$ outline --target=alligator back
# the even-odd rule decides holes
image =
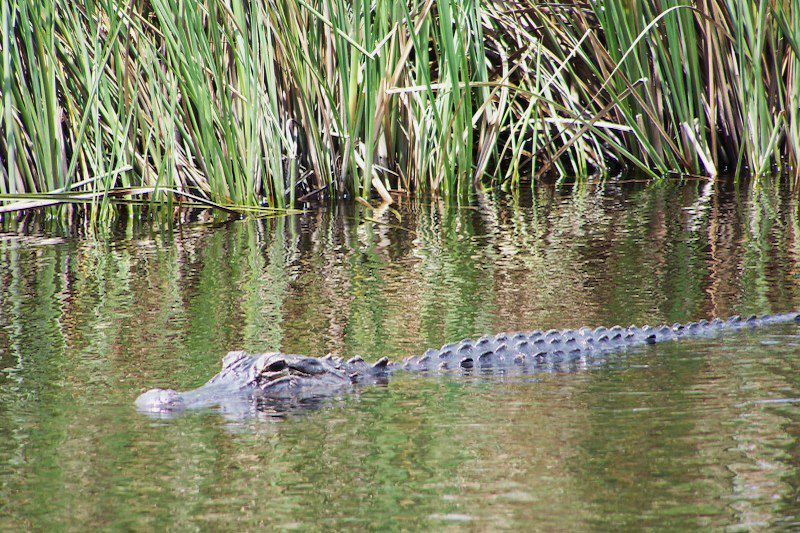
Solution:
[[[399,367],[407,371],[448,370],[479,368],[530,367],[542,370],[554,370],[565,364],[589,363],[593,360],[608,354],[644,345],[695,337],[712,336],[728,332],[773,324],[795,322],[800,321],[800,312],[776,315],[752,316],[745,318],[735,316],[725,320],[718,319],[654,327],[621,326],[541,331],[514,333],[503,333],[493,336],[482,337],[476,340],[468,339],[426,351],[422,356],[406,358]]]

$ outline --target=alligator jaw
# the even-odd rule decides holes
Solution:
[[[357,386],[384,383],[393,372],[399,369],[420,372],[469,372],[471,368],[498,368],[519,373],[556,372],[584,367],[603,360],[610,354],[642,346],[693,337],[713,336],[721,333],[780,323],[800,322],[800,312],[780,315],[705,321],[656,327],[621,327],[518,333],[507,333],[446,345],[437,350],[428,350],[423,356],[406,358],[402,364],[390,363],[386,357],[371,365],[356,357],[347,361],[329,356],[317,358],[275,352],[252,356],[242,352],[231,352],[224,358],[221,371],[202,387],[182,393],[167,389],[153,389],[139,396],[135,403],[137,410],[157,417],[169,417],[190,409],[217,408],[229,418],[245,418],[262,409],[288,410],[297,407],[319,404],[318,400],[352,391]]]

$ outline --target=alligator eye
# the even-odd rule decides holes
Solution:
[[[323,364],[319,359],[313,358],[303,358],[292,362],[289,366],[290,369],[304,374],[315,375],[325,373],[325,368]]]
[[[279,372],[285,369],[287,366],[286,360],[280,359],[273,362],[265,368],[267,372]]]

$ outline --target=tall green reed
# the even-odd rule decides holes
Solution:
[[[636,166],[655,179],[672,172],[714,175],[745,170],[758,175],[797,167],[800,142],[797,101],[800,96],[800,9],[787,0],[771,0],[755,4],[746,0],[606,0],[590,3],[541,4],[530,0],[258,0],[10,0],[2,4],[0,195],[45,194],[63,199],[79,193],[107,211],[110,196],[126,192],[148,193],[156,200],[187,194],[225,206],[293,207],[310,197],[350,195],[391,199],[392,191],[425,191],[466,202],[476,186],[517,188],[548,173],[561,179],[605,175],[621,164]]]

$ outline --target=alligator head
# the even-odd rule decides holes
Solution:
[[[196,389],[182,393],[169,389],[153,389],[140,395],[135,402],[139,411],[155,414],[170,414],[185,410],[218,406],[225,412],[237,412],[265,399],[280,401],[301,401],[318,397],[329,397],[352,387],[352,381],[347,364],[333,358],[315,358],[276,352],[250,356],[244,352],[231,352],[224,358],[221,371],[205,384]]]

